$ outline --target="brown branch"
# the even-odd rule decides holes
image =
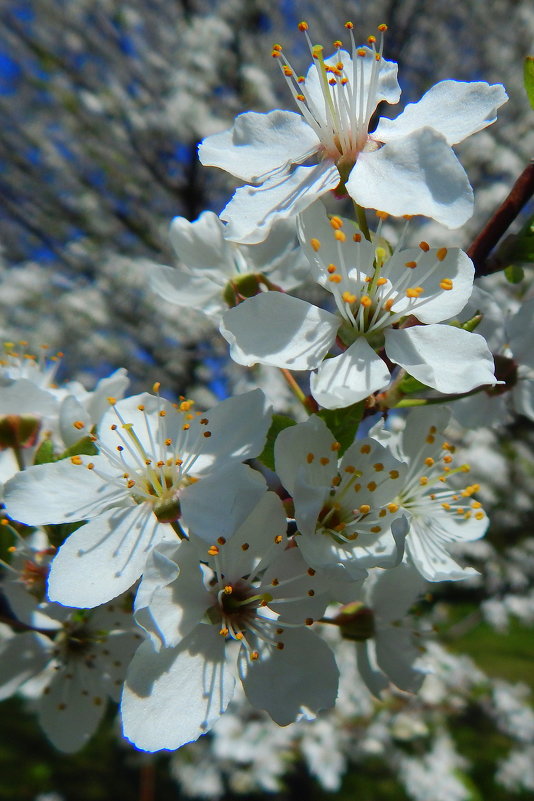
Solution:
[[[467,252],[474,264],[476,276],[483,276],[499,270],[506,266],[496,259],[489,260],[488,257],[506,231],[534,194],[534,161],[531,161],[525,168],[515,183],[510,192],[503,202],[476,237]]]

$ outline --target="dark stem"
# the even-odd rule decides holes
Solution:
[[[507,197],[488,221],[482,230],[476,237],[467,252],[474,264],[476,277],[490,274],[508,266],[497,259],[488,259],[489,255],[512,223],[534,194],[534,161],[531,161],[525,168],[515,183]]]

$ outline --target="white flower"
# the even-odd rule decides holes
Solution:
[[[127,666],[141,636],[133,629],[131,614],[124,599],[117,599],[114,603],[90,612],[78,611],[71,614],[55,632],[51,631],[50,636],[30,631],[5,637],[0,644],[0,699],[7,698],[19,689],[36,699],[39,723],[55,747],[67,753],[75,752],[85,745],[96,729],[105,712],[107,697],[118,700]]]
[[[286,538],[286,517],[279,497],[269,492],[230,538],[221,537],[211,546],[192,535],[190,541],[183,541],[173,553],[168,545],[154,551],[136,600],[137,619],[151,635],[151,639],[140,646],[129,668],[122,699],[122,713],[125,736],[143,750],[175,749],[205,733],[223,713],[232,697],[237,674],[241,678],[245,692],[252,705],[266,710],[279,725],[287,725],[306,709],[313,711],[333,706],[337,691],[338,672],[332,653],[324,641],[305,626],[323,615],[329,581],[306,565],[298,549],[291,546]]]
[[[377,697],[392,682],[401,689],[414,692],[419,690],[425,675],[412,665],[420,655],[415,643],[414,635],[404,619],[411,607],[424,590],[425,585],[418,573],[410,565],[402,564],[390,570],[373,569],[356,597],[352,589],[345,593],[346,598],[352,598],[335,619],[345,637],[357,641],[357,661],[360,674],[371,693]]]
[[[312,415],[306,422],[289,427],[280,432],[275,443],[275,458],[277,474],[292,497],[295,510],[295,519],[300,535],[295,539],[307,562],[314,567],[342,567],[346,578],[357,580],[363,577],[368,566],[393,566],[402,558],[406,521],[397,503],[393,502],[403,484],[404,467],[387,449],[371,439],[356,440],[338,460],[339,444],[319,416]]]
[[[532,345],[534,338],[534,298],[524,301],[514,313],[505,318],[502,306],[490,293],[475,287],[464,314],[468,319],[476,313],[482,313],[483,319],[477,329],[487,340],[492,350],[495,362],[497,375],[504,383],[492,388],[487,388],[473,396],[455,401],[452,407],[452,413],[464,428],[470,429],[482,426],[496,426],[510,421],[510,409],[534,421],[534,352]]]
[[[395,501],[407,516],[409,523],[409,532],[406,539],[406,553],[408,558],[428,581],[459,580],[478,574],[472,567],[461,567],[451,555],[448,548],[452,543],[476,540],[483,536],[488,526],[489,522],[480,502],[472,497],[481,488],[476,484],[470,484],[462,488],[455,487],[453,477],[457,472],[464,473],[469,470],[469,465],[453,466],[455,447],[447,442],[443,432],[450,418],[450,410],[427,408],[414,410],[408,415],[405,428],[397,445],[397,456],[406,461],[408,468],[401,490]],[[393,445],[395,438],[377,426],[370,433],[381,441]]]
[[[192,223],[182,217],[176,217],[171,224],[170,235],[172,244],[183,265],[177,268],[160,265],[155,266],[150,277],[152,289],[165,300],[178,305],[197,309],[217,321],[227,308],[235,305],[242,299],[273,285],[291,289],[301,284],[309,271],[309,265],[296,240],[296,227],[294,221],[282,221],[276,225],[265,243],[251,247],[224,240],[225,227],[213,212],[205,211]]]
[[[180,521],[208,540],[229,532],[246,517],[266,489],[264,479],[241,461],[260,453],[270,423],[263,394],[256,390],[221,403],[205,414],[192,412],[192,402],[184,400],[176,407],[158,396],[143,394],[115,402],[103,418],[95,442],[101,453],[90,457],[75,456],[70,459],[33,467],[20,473],[6,485],[6,510],[13,519],[32,525],[90,520],[65,541],[53,562],[49,579],[49,597],[68,606],[91,607],[109,600],[129,588],[142,573],[150,548],[162,541],[178,539],[172,524]]]
[[[453,316],[463,308],[471,292],[474,270],[470,259],[460,249],[432,249],[423,241],[418,248],[397,249],[389,256],[384,247],[365,241],[351,223],[336,216],[330,220],[319,202],[301,214],[301,237],[317,281],[331,293],[337,308],[336,315],[280,292],[268,292],[247,300],[224,314],[220,331],[231,345],[230,354],[237,363],[248,365],[258,362],[295,370],[319,368],[311,377],[311,394],[325,408],[336,408],[350,405],[385,387],[391,378],[388,366],[375,350],[383,348],[389,360],[403,367],[419,381],[443,393],[466,392],[483,384],[494,384],[493,360],[484,338],[457,327],[438,323]],[[338,356],[323,360],[337,338],[346,349]],[[420,324],[403,327],[410,318]]]
[[[398,103],[397,65],[382,58],[382,40],[378,49],[372,36],[368,46],[357,47],[352,34],[352,24],[347,22],[352,42],[351,55],[339,46],[335,54],[324,60],[322,47],[309,45],[314,61],[305,79],[297,78],[278,45],[274,49],[301,113],[278,110],[263,114],[251,112],[238,116],[231,130],[205,138],[198,151],[201,163],[222,168],[252,185],[238,189],[220,217],[229,222],[227,237],[248,244],[264,240],[274,220],[298,214],[328,190],[347,191],[357,204],[397,215],[424,214],[452,228],[462,225],[472,214],[473,196],[467,177],[451,147],[494,121],[497,109],[507,98],[503,86],[477,82],[442,81],[429,90],[417,104],[411,104],[394,120],[381,118],[376,129],[369,134],[369,123],[379,102]],[[380,26],[381,35],[387,26]]]

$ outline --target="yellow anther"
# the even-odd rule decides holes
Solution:
[[[107,399],[108,403],[113,406],[114,405],[115,405],[117,401],[115,397],[109,396]]]
[[[338,442],[336,441],[331,444],[330,449],[335,452],[339,451],[341,447],[341,444]]]
[[[137,408],[139,411],[143,411],[145,410],[145,406],[143,404],[139,404],[137,407]]]
[[[83,429],[85,427],[85,423],[82,421],[78,420],[73,423],[73,427],[79,430]]]
[[[132,488],[135,486],[135,480],[131,479],[127,481],[127,488],[131,489]]]
[[[425,476],[421,476],[419,480],[420,485],[424,486],[428,484],[429,479]]]
[[[357,233],[355,233],[354,235],[353,233],[353,238],[354,242],[358,243],[361,242],[362,237],[361,234]]]
[[[370,492],[374,492],[376,490],[377,486],[376,482],[372,481],[367,484],[367,488]]]
[[[419,244],[419,247],[422,251],[427,252],[431,249],[430,248],[429,244],[425,241],[421,241]]]
[[[284,65],[282,68],[282,70],[285,76],[289,77],[293,76],[293,70],[288,65]]]
[[[432,444],[435,442],[435,438],[433,435],[429,434],[425,439],[426,443],[428,444]]]
[[[334,530],[338,532],[342,532],[346,528],[346,524],[342,522],[333,527],[333,531]]]
[[[370,297],[365,295],[360,298],[360,303],[363,307],[368,308],[372,305],[372,301]]]
[[[320,242],[317,238],[313,238],[310,240],[310,244],[312,248],[315,252],[318,252],[321,246]]]
[[[282,543],[283,539],[284,538],[280,535],[278,535],[274,537],[274,542],[275,544],[279,544]]]
[[[308,30],[309,28],[309,26],[307,22],[306,21],[302,21],[298,23],[297,27],[299,31],[303,32]]]
[[[370,35],[367,39],[368,44],[371,44],[369,45],[376,43],[376,38],[374,35]]]
[[[374,526],[369,530],[373,533],[380,533],[382,530],[381,526],[377,525]]]
[[[219,555],[219,549],[216,545],[212,545],[208,550],[208,555],[212,556],[216,556]]]
[[[259,658],[259,652],[256,650],[250,652],[250,657],[251,661],[257,661]]]
[[[373,467],[376,472],[380,472],[384,470],[384,465],[381,463],[375,463],[373,466]]]
[[[444,279],[440,282],[440,288],[443,290],[448,291],[453,289],[453,282],[451,279],[448,278]]]
[[[380,277],[377,281],[377,286],[382,286],[386,284],[387,283],[387,279],[383,277]]]
[[[226,595],[230,595],[233,593],[233,589],[232,585],[226,585],[223,590],[224,594]]]
[[[306,100],[305,96],[302,94],[300,93],[295,95],[295,99],[300,102],[305,102]]]
[[[383,211],[377,210],[376,213],[376,217],[377,217],[382,220],[387,220],[389,216],[389,214],[388,213]],[[375,41],[374,37],[372,37]]]
[[[386,301],[384,305],[384,309],[387,311],[390,311],[395,302],[394,299],[390,298],[390,299]]]
[[[328,281],[329,281],[333,283],[341,283],[342,279],[342,277],[336,274],[334,274],[329,276]]]
[[[405,263],[405,267],[410,268],[408,269],[413,269],[417,267],[417,262],[415,261],[409,261]]]
[[[369,444],[365,444],[360,447],[360,451],[362,454],[366,454],[370,453],[371,449],[371,447]]]
[[[81,456],[77,455],[75,455],[70,458],[71,463],[75,465],[82,465],[83,463]]]
[[[307,454],[306,459],[307,463],[309,464],[313,462],[315,457],[313,453],[311,453],[311,452]]]
[[[157,381],[153,384],[152,390],[153,388],[153,392],[158,393],[161,386],[161,382]]]
[[[344,232],[340,230],[335,230],[334,235],[335,239],[340,242],[345,242],[346,240],[346,236]]]
[[[451,505],[449,503],[445,502],[444,501],[441,505],[443,509],[447,510],[447,511],[451,509]]]
[[[87,464],[87,469],[92,470],[96,467],[95,466],[94,463],[91,462]]]
[[[336,40],[332,43],[333,45],[333,47],[338,49],[342,47],[342,43],[343,44],[341,40]]]
[[[352,21],[347,21],[346,23],[345,21],[344,27],[349,30],[353,30],[354,29],[354,25]]]
[[[359,508],[359,512],[362,514],[369,514],[369,513],[371,510],[371,506],[367,504],[362,504]]]
[[[361,489],[361,485],[360,483],[356,483],[353,488],[355,492],[359,492]]]
[[[337,266],[333,264],[329,264],[327,268],[327,272],[330,274],[332,274],[337,271]]]
[[[321,457],[319,461],[320,461],[321,465],[325,466],[330,463],[330,459],[327,457]]]
[[[274,44],[272,47],[273,51],[283,52],[282,51],[282,45],[278,44]]]
[[[423,287],[417,286],[419,287],[414,287],[407,289],[405,294],[409,298],[418,298],[422,295],[424,291]]]
[[[335,215],[330,218],[330,224],[334,230],[338,230],[342,228],[343,226],[343,220],[338,216]]]
[[[354,303],[356,300],[356,295],[353,294],[347,291],[344,291],[342,295],[342,300],[347,303],[350,304]]]
[[[166,446],[170,446],[172,444],[172,440],[170,438],[166,438],[168,439],[165,439],[164,443]]]
[[[388,30],[388,26],[385,24],[380,24],[379,26],[378,24],[377,30],[382,33],[386,32]]]
[[[484,519],[485,515],[484,516],[484,512],[480,511],[475,514],[475,519],[480,520]]]
[[[357,50],[357,55],[361,57],[365,57],[367,55],[367,51],[365,49],[361,48]]]
[[[474,509],[478,509],[482,508],[482,504],[481,503],[477,501],[473,501],[470,506]]]
[[[435,461],[432,457],[427,457],[424,461],[425,464],[430,467],[430,466],[434,465]]]
[[[442,261],[446,258],[448,251],[446,247],[441,247],[443,248],[439,248],[436,252],[436,256],[437,260],[441,262]]]
[[[167,413],[165,410],[160,410],[159,412],[159,416],[161,417],[165,417]]]
[[[393,503],[389,503],[387,506],[388,511],[393,514],[397,512],[399,508],[399,507],[397,504]]]
[[[344,468],[344,472],[348,473],[349,474],[354,474],[356,471],[355,467],[352,465],[348,465]]]

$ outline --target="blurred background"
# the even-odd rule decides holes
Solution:
[[[166,234],[170,220],[178,214],[193,220],[205,209],[222,210],[234,186],[231,177],[197,163],[197,144],[204,136],[229,127],[238,112],[292,107],[290,95],[270,54],[273,42],[280,42],[293,65],[304,73],[310,63],[307,45],[295,27],[302,18],[309,22],[312,39],[326,45],[343,36],[345,20],[351,19],[363,41],[382,21],[388,23],[384,56],[398,62],[403,105],[416,100],[437,81],[447,78],[503,83],[510,97],[496,124],[457,147],[475,191],[476,214],[464,229],[452,233],[427,222],[424,238],[467,247],[534,154],[534,119],[523,88],[522,60],[534,51],[534,7],[531,0],[368,1],[212,0],[0,0],[0,336],[13,342],[22,339],[64,352],[59,380],[79,379],[89,388],[119,366],[129,369],[132,392],[147,390],[157,379],[175,395],[201,391],[211,400],[227,396],[238,379],[211,324],[197,313],[167,305],[148,291],[147,278],[153,263],[177,263]],[[80,755],[67,757],[53,751],[36,728],[30,713],[17,699],[2,705],[0,759],[0,799],[17,801],[96,801],[100,799],[259,798],[269,791],[277,799],[429,799],[501,801],[534,797],[534,720],[527,689],[534,683],[530,578],[534,572],[534,551],[527,538],[533,519],[529,501],[534,477],[532,425],[520,419],[506,429],[475,440],[480,462],[498,466],[486,477],[494,524],[487,541],[470,555],[484,573],[481,582],[435,589],[433,618],[451,661],[442,693],[418,701],[402,728],[404,708],[352,711],[336,723],[344,742],[332,742],[332,726],[322,739],[310,729],[277,736],[265,728],[252,740],[255,721],[235,716],[235,730],[212,736],[220,744],[212,751],[209,737],[174,756],[145,757],[119,742],[114,725],[108,725]],[[487,606],[492,598],[506,607],[500,618]],[[380,112],[396,116],[395,107]]]

